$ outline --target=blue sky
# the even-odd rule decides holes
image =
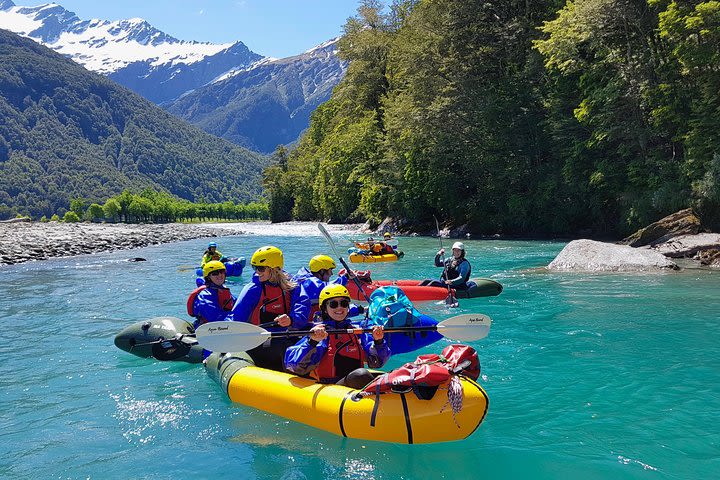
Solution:
[[[342,34],[342,28],[347,18],[355,15],[360,0],[56,0],[54,2],[75,13],[82,19],[97,18],[111,20],[139,17],[144,19],[157,28],[181,40],[194,40],[216,43],[243,42],[253,51],[262,55],[280,58],[299,54],[325,41]],[[13,0],[17,6],[32,6],[50,3],[50,0]]]

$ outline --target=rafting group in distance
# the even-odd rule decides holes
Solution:
[[[468,342],[486,337],[491,319],[481,314],[459,315],[440,322],[417,311],[412,301],[445,300],[448,306],[457,306],[457,292],[477,291],[478,296],[498,295],[503,288],[496,281],[480,279],[497,285],[470,280],[471,269],[462,242],[454,243],[452,257],[445,259],[442,247],[437,254],[434,265],[444,268],[440,280],[373,281],[369,272],[352,270],[338,253],[327,231],[319,225],[343,267],[333,279],[336,261],[326,253],[313,256],[294,276],[285,271],[284,253],[272,244],[258,248],[251,256],[252,277],[235,296],[226,285],[227,276],[241,276],[246,259],[230,259],[219,253],[217,242],[210,242],[198,270],[197,287],[188,297],[186,306],[193,323],[173,317],[158,317],[129,326],[115,337],[117,347],[139,356],[204,364],[209,375],[221,384],[232,400],[347,437],[403,443],[426,443],[463,439],[473,432],[484,419],[489,399],[476,381],[480,372],[476,350],[464,345],[450,345],[440,354],[426,354],[390,373],[379,371],[393,355],[415,351],[444,338]],[[391,246],[392,235],[386,233],[382,242],[355,243],[355,248],[368,247],[372,254],[389,255],[384,248],[397,252],[397,241]],[[354,303],[363,300],[367,306]]]

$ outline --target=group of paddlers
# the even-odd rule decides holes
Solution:
[[[249,322],[273,332],[290,331],[308,332],[296,342],[288,337],[272,337],[263,344],[247,352],[257,366],[312,377],[322,383],[338,383],[359,389],[373,379],[372,374],[363,367],[380,368],[392,355],[381,325],[374,326],[371,333],[350,333],[330,334],[326,331],[354,328],[350,318],[363,312],[363,306],[352,305],[350,294],[346,287],[350,277],[358,272],[341,270],[335,279],[331,280],[336,264],[328,255],[316,255],[293,276],[283,270],[285,264],[283,252],[275,246],[263,246],[253,253],[250,263],[255,273],[236,298],[225,284],[227,269],[215,242],[211,242],[203,257],[202,272],[204,283],[190,294],[187,303],[188,314],[195,318],[194,327],[210,322],[225,321]],[[434,264],[444,269],[441,280],[427,280],[428,284],[436,284],[462,289],[470,277],[470,265],[465,256],[465,248],[461,242],[455,242],[452,257],[444,259],[444,248],[437,253]]]

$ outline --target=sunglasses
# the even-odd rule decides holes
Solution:
[[[222,270],[217,270],[212,272],[208,275],[213,276],[217,276],[221,274],[226,274],[226,271]]]
[[[261,273],[265,271],[268,267],[264,266],[257,266],[253,265],[253,269],[257,272]]]
[[[328,301],[328,306],[333,309],[338,308],[338,306],[342,307],[343,308],[348,308],[349,306],[349,301],[344,299],[342,300],[332,300]]]

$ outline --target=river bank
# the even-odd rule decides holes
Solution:
[[[187,224],[181,223],[157,224],[113,224],[42,222],[15,222],[13,223],[0,223],[0,265],[9,265],[58,257],[64,257],[108,251],[133,249],[153,245],[203,238],[249,234],[266,234],[280,230],[286,235],[290,232],[300,235],[319,235],[316,224],[305,222],[290,222],[280,225],[261,222]],[[330,228],[335,231],[356,231],[357,225],[338,225]]]
[[[0,223],[0,264],[14,264],[57,257],[63,257],[107,251],[132,249],[152,245],[200,238],[242,234],[242,231],[194,224],[111,224],[40,222]]]

